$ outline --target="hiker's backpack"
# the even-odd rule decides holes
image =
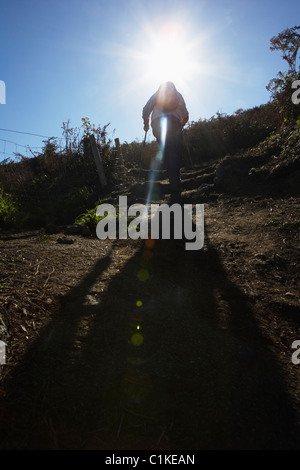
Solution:
[[[178,107],[179,103],[179,99],[177,91],[175,87],[172,83],[167,82],[166,84],[161,85],[157,93],[156,104],[157,107],[160,111],[164,113],[168,113],[173,111]]]

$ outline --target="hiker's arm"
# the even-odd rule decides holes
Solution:
[[[156,102],[156,94],[155,94],[151,96],[151,97],[143,108],[142,117],[144,121],[144,129],[146,132],[149,128],[149,119],[150,115],[152,112]]]
[[[186,106],[185,102],[181,94],[180,96],[180,100],[179,107],[181,115],[181,124],[183,128],[188,121],[189,119],[189,114],[187,109]]]

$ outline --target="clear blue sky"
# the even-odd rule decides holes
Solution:
[[[267,102],[270,98],[265,86],[281,70],[285,70],[286,66],[279,53],[270,51],[270,38],[286,28],[299,24],[300,4],[299,0],[208,0],[159,0],[0,0],[0,79],[6,84],[6,104],[0,104],[0,128],[51,136],[62,137],[62,123],[70,119],[72,127],[81,127],[81,117],[88,116],[95,125],[103,126],[109,123],[108,131],[111,138],[119,137],[121,142],[142,141],[144,136],[141,114],[144,105],[150,96],[166,78],[173,80],[185,99],[192,121],[210,117],[219,112],[230,114],[240,108],[247,109]],[[0,131],[0,139],[34,147],[43,146],[41,137]],[[22,147],[0,140],[0,162],[5,156],[3,152],[25,151]],[[171,58],[172,64],[154,55],[165,51],[165,42],[174,47]],[[175,76],[165,76],[167,66]]]

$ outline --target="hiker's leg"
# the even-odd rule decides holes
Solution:
[[[162,119],[158,118],[151,122],[152,130],[153,134],[156,139],[158,145],[158,149],[155,157],[153,160],[152,165],[152,169],[157,169],[157,170],[162,168],[164,163],[164,144],[161,139],[161,120]]]
[[[180,171],[182,164],[182,142],[181,135],[177,133],[177,135],[170,137],[167,142],[166,149],[166,157],[168,176],[171,188],[171,193],[175,193],[180,196],[181,186],[180,175]]]
[[[158,143],[160,140],[161,133],[160,118],[156,119],[151,122],[152,132]]]
[[[170,117],[168,124],[168,131],[167,135],[168,145],[168,169],[170,185],[175,187],[177,190],[180,185],[180,171],[182,164],[182,135],[181,124],[178,119],[174,117]]]

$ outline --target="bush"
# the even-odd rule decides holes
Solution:
[[[197,122],[192,122],[185,132],[187,142],[193,163],[199,163],[203,161],[223,159],[226,155],[246,150],[258,144],[270,135],[273,131],[281,126],[282,122],[279,113],[277,112],[274,104],[269,103],[247,110],[238,110],[232,115],[221,114],[219,113],[207,120],[200,120]]]
[[[104,128],[92,126],[88,118],[83,118],[83,124],[80,131],[82,135],[79,139],[79,130],[70,128],[69,122],[63,126],[66,145],[60,151],[56,140],[52,138],[46,141],[42,152],[30,158],[18,155],[18,161],[7,161],[0,163],[0,185],[6,198],[3,203],[1,223],[14,225],[15,215],[13,201],[19,201],[22,206],[22,218],[18,222],[28,228],[37,228],[48,223],[66,224],[72,222],[76,216],[94,205],[97,200],[112,191],[123,180],[124,167],[120,164],[117,150],[112,147],[107,135],[107,124]],[[101,187],[89,139],[89,135],[94,135],[98,149],[101,155],[107,183],[107,188]]]
[[[18,219],[19,211],[19,205],[17,199],[11,195],[4,192],[2,188],[0,188],[0,225],[4,228],[8,228],[16,224]]]

